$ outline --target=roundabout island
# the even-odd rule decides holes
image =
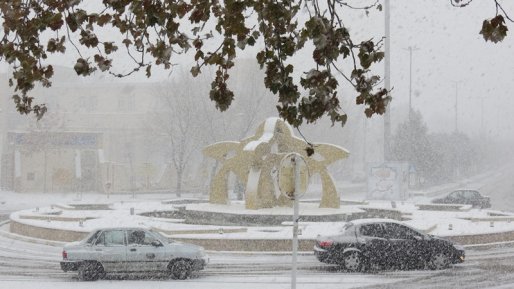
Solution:
[[[172,240],[188,242],[204,246],[207,250],[224,251],[272,251],[281,252],[290,251],[292,231],[292,210],[288,207],[279,207],[257,210],[246,209],[243,202],[235,202],[229,205],[212,204],[202,200],[173,200],[136,202],[117,202],[109,204],[74,203],[70,204],[56,204],[52,206],[15,212],[10,215],[10,233],[41,239],[66,242],[81,240],[94,229],[104,227],[139,226],[158,231]],[[447,238],[463,245],[478,245],[514,241],[514,213],[472,208],[468,205],[446,205],[418,204],[411,202],[394,203],[383,201],[370,201],[359,203],[342,203],[338,209],[320,209],[315,202],[300,202],[299,251],[311,251],[318,235],[329,235],[337,233],[345,223],[356,219],[371,218],[385,218],[397,220],[418,230],[430,234]]]

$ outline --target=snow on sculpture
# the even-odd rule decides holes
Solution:
[[[308,157],[306,149],[310,146],[306,141],[294,136],[291,126],[278,118],[268,118],[258,127],[255,135],[237,142],[233,141],[219,142],[205,147],[203,151],[204,155],[214,158],[221,163],[221,167],[212,179],[209,198],[209,202],[215,204],[229,204],[227,184],[229,173],[234,173],[241,183],[245,184],[245,205],[247,209],[271,208],[277,206],[291,206],[291,201],[282,195],[278,195],[278,188],[274,177],[280,164],[281,158],[292,151],[301,154],[305,159],[310,175],[319,174],[322,182],[322,195],[319,208],[339,208],[340,198],[327,168],[334,161],[348,157],[349,153],[346,149],[330,144],[313,144],[314,154]]]

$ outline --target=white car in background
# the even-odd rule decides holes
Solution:
[[[185,279],[189,277],[192,271],[203,269],[208,262],[208,257],[202,247],[191,244],[171,241],[159,233],[142,228],[106,228],[95,230],[83,240],[65,245],[62,253],[63,261],[60,262],[61,268],[64,272],[71,271],[78,271],[79,280],[94,281],[110,273],[151,272],[169,272],[173,279]]]

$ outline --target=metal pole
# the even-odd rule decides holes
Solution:
[[[458,133],[458,82],[455,82],[455,132]]]
[[[409,108],[408,114],[408,118],[409,122],[411,121],[412,101],[412,70],[413,56],[413,52],[420,49],[410,46],[405,50],[408,50],[409,52],[409,97],[409,104],[408,108]]]
[[[409,67],[409,108],[408,117],[409,123],[411,120],[412,100],[412,54],[413,50],[411,46],[408,47],[410,60]]]
[[[390,0],[385,0],[384,3],[385,25],[385,46],[384,53],[385,51],[384,66],[384,78],[385,88],[388,92],[391,88],[390,81]],[[390,150],[389,146],[391,130],[391,123],[390,108],[388,104],[384,117],[384,161],[390,159],[388,155]]]
[[[480,136],[482,137],[484,134],[484,98],[482,97],[480,98],[481,102],[481,121]]]
[[[300,166],[298,156],[293,157],[295,176],[295,186],[293,202],[293,227],[292,258],[292,268],[291,285],[291,289],[296,289],[297,262],[298,240],[298,224],[299,206],[298,201],[299,203],[300,176]]]

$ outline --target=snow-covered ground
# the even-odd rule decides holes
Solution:
[[[246,275],[240,277],[209,277],[196,280],[179,281],[173,280],[101,280],[97,281],[93,284],[86,282],[74,282],[36,279],[16,280],[0,280],[0,288],[35,289],[67,289],[71,288],[78,289],[89,289],[93,286],[96,289],[139,289],[144,288],[161,289],[167,289],[171,288],[178,289],[184,288],[191,289],[204,289],[209,288],[232,289],[239,289],[243,288],[252,289],[282,289],[291,288],[290,276],[251,277]],[[325,275],[321,278],[317,275],[312,276],[299,277],[297,281],[297,288],[300,289],[336,289],[357,288],[372,285],[385,284],[389,281],[380,276],[354,276],[350,275],[340,276],[329,276]],[[399,278],[397,279],[390,279],[389,282],[397,282],[403,280]]]
[[[292,227],[287,222],[280,226],[248,226],[204,225],[186,224],[180,220],[141,216],[137,213],[178,210],[175,205],[153,200],[135,200],[114,202],[110,206],[111,210],[77,210],[64,203],[56,204],[50,207],[41,207],[18,211],[11,214],[10,218],[20,223],[39,227],[84,232],[89,232],[96,228],[124,226],[141,226],[156,229],[165,233],[173,231],[176,238],[221,239],[289,239],[292,234]],[[370,201],[366,204],[343,205],[338,209],[319,209],[315,203],[300,203],[300,215],[347,214],[362,212],[367,209],[382,210],[391,210],[400,212],[403,217],[408,219],[404,223],[422,231],[441,236],[470,235],[514,231],[514,214],[471,208],[465,205],[462,210],[452,211],[420,210],[415,202],[398,202],[393,205],[389,202],[379,201]],[[213,212],[238,215],[246,214],[251,215],[291,215],[291,208],[275,208],[259,210],[246,210],[243,204],[219,205],[205,204],[186,204],[186,210]],[[301,235],[299,239],[315,239],[318,235],[331,234],[338,232],[343,225],[341,222],[300,222]],[[93,200],[72,201],[72,204],[91,204]],[[106,199],[100,199],[100,204],[105,204]],[[501,218],[490,214],[503,214]],[[135,215],[129,214],[133,207]],[[237,228],[237,232],[229,231]],[[70,217],[76,221],[69,221]]]
[[[199,225],[186,224],[179,220],[139,216],[144,212],[175,210],[177,206],[163,201],[176,198],[175,194],[122,194],[108,195],[97,193],[26,193],[0,192],[0,214],[16,211],[10,217],[21,223],[48,228],[53,228],[87,232],[99,227],[128,226],[138,225],[158,229],[164,232],[181,231],[177,238],[222,239],[289,239],[292,233],[290,224],[286,222],[279,226],[247,226]],[[459,186],[479,188],[486,179],[494,179],[495,173],[489,173],[454,184],[449,184],[436,187],[414,194],[412,198],[406,201],[393,203],[388,201],[369,201],[365,204],[342,205],[340,209],[318,209],[316,203],[300,203],[300,215],[345,214],[361,212],[365,209],[398,210],[406,220],[405,223],[422,231],[441,236],[482,234],[514,231],[513,213],[475,209],[464,207],[458,211],[445,211],[421,210],[415,205],[429,203],[431,197]],[[255,210],[246,210],[241,202],[233,201],[231,205],[216,205],[205,203],[187,205],[186,209],[230,214],[265,215],[292,215],[292,208],[278,208]],[[301,239],[314,239],[318,236],[337,232],[343,224],[339,222],[302,222],[300,219]],[[365,199],[365,193],[354,189],[362,188],[363,184],[335,183],[344,192],[344,188],[348,188],[348,193],[343,193],[342,198],[354,201],[361,201]],[[109,204],[113,210],[71,210],[70,204]],[[61,217],[83,219],[85,221],[62,221],[45,219],[45,217]],[[183,194],[182,198],[207,198],[205,194]],[[505,217],[491,217],[491,213],[505,215]],[[236,232],[228,232],[228,229],[240,229]],[[37,215],[43,219],[29,219]],[[130,215],[131,208],[135,210],[135,215]],[[204,231],[187,234],[186,231]],[[317,186],[312,184],[311,189],[316,190]]]

